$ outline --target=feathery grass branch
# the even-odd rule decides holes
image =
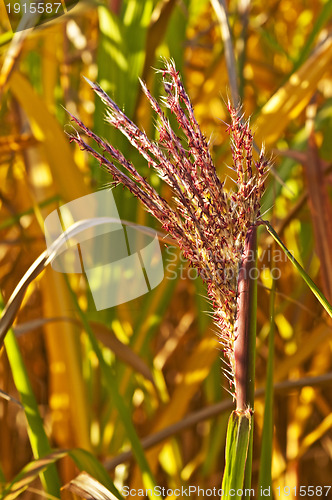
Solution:
[[[106,121],[119,130],[171,188],[174,194],[174,204],[170,204],[157,193],[126,158],[123,154],[91,131],[77,118],[71,115],[72,120],[88,139],[92,140],[102,151],[96,150],[78,131],[70,136],[70,140],[78,144],[81,149],[89,152],[112,174],[114,185],[122,183],[145,205],[146,209],[160,221],[164,230],[177,241],[185,256],[207,284],[208,295],[214,307],[214,318],[218,328],[218,333],[228,365],[231,392],[236,396],[234,348],[237,302],[238,272],[243,254],[247,233],[259,218],[260,200],[264,187],[267,165],[262,149],[257,161],[253,161],[253,139],[248,122],[244,121],[239,109],[234,108],[228,103],[231,120],[228,130],[231,136],[231,146],[233,157],[233,167],[238,187],[236,191],[226,191],[216,172],[207,143],[197,123],[191,103],[173,62],[166,62],[162,75],[166,97],[161,99],[166,108],[175,115],[179,128],[186,138],[186,146],[171,127],[170,123],[160,105],[151,95],[145,84],[141,82],[143,90],[158,118],[159,142],[154,142],[130,120],[98,85],[90,82],[93,89],[106,105]]]

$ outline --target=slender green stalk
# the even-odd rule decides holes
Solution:
[[[23,405],[28,425],[28,434],[34,458],[38,459],[51,452],[51,448],[43,426],[43,422],[39,412],[38,407],[22,357],[18,345],[14,332],[9,329],[5,341],[5,345],[9,362],[10,364],[15,385],[19,393],[22,404]],[[40,473],[40,478],[46,492],[55,497],[60,499],[60,483],[56,468],[54,464],[50,464],[46,470]]]
[[[154,491],[156,483],[148,462],[146,458],[140,441],[138,437],[134,426],[131,419],[130,413],[123,400],[117,388],[117,380],[111,368],[106,362],[98,343],[84,313],[80,307],[76,296],[70,286],[68,278],[66,277],[69,291],[78,314],[81,320],[93,349],[98,359],[101,371],[103,374],[106,388],[112,401],[114,402],[114,406],[117,410],[124,426],[128,437],[131,443],[133,452],[142,473],[143,483],[146,489],[150,491],[149,495],[152,499],[156,498]]]
[[[302,267],[293,256],[287,248],[280,239],[278,235],[273,228],[267,221],[263,221],[268,231],[274,239],[279,245],[283,250],[289,259],[295,267],[310,289],[327,312],[332,319],[332,307],[324,295],[319,289],[310,277]]]
[[[247,54],[247,42],[248,36],[249,18],[250,4],[250,0],[241,0],[238,5],[240,20],[242,25],[242,29],[240,38],[238,43],[239,43],[238,67],[239,81],[239,96],[242,103],[244,94],[245,81],[244,70],[246,62]]]
[[[228,17],[226,4],[225,0],[210,0],[212,6],[214,10],[220,26],[221,34],[225,49],[225,58],[231,94],[232,102],[235,107],[239,106],[240,102],[239,97],[239,93],[236,69],[237,67],[235,57],[231,31]]]
[[[257,227],[254,227],[254,233],[250,248],[252,255],[252,264],[250,268],[249,281],[249,330],[248,353],[248,369],[247,394],[249,406],[252,412],[252,419],[250,431],[250,435],[248,453],[245,472],[244,486],[245,490],[250,489],[251,485],[252,467],[253,443],[254,418],[253,414],[254,410],[255,386],[255,372],[256,350],[256,335],[257,313],[257,232]]]
[[[274,323],[275,309],[275,295],[276,281],[273,279],[270,297],[270,322],[269,343],[269,347],[267,369],[267,377],[265,397],[265,401],[264,418],[262,434],[261,458],[260,463],[259,481],[260,491],[269,489],[271,492],[272,480],[271,468],[272,462],[273,440],[273,398],[274,394],[273,379],[274,351],[274,339],[275,327]],[[260,498],[266,498],[266,495],[260,495]]]

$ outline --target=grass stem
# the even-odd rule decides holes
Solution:
[[[235,327],[235,341],[234,346],[235,368],[235,379],[236,411],[246,411],[248,408],[252,410],[254,405],[254,383],[255,363],[256,297],[256,261],[257,229],[255,226],[251,226],[247,234],[239,272],[237,300],[237,315]]]

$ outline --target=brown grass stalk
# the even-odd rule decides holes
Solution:
[[[256,271],[256,259],[254,258],[256,246],[257,234],[257,227],[253,225],[249,229],[245,241],[241,262],[241,266],[239,271],[237,301],[237,316],[235,326],[234,357],[235,361],[235,382],[236,410],[241,411],[245,411],[253,408],[253,385],[251,364],[255,361],[250,357],[254,356],[250,347],[251,343],[250,335],[256,333],[251,331],[251,314],[255,306],[253,303],[253,296],[252,289],[254,285],[253,281],[255,277],[251,275]]]

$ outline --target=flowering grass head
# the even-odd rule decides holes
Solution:
[[[174,196],[171,206],[117,149],[97,136],[78,119],[72,115],[73,120],[86,137],[92,139],[99,149],[95,149],[79,131],[70,137],[78,146],[91,154],[113,175],[114,185],[122,183],[142,202],[148,211],[161,222],[163,229],[177,241],[185,256],[207,284],[208,295],[213,304],[215,321],[218,327],[218,335],[228,364],[232,390],[236,390],[233,379],[235,371],[234,344],[236,332],[238,274],[246,236],[250,227],[255,224],[260,214],[260,201],[264,186],[267,164],[262,151],[257,160],[253,160],[253,139],[248,120],[244,121],[239,109],[235,109],[228,103],[230,122],[228,128],[231,138],[231,145],[236,184],[236,189],[227,191],[218,176],[209,151],[209,146],[195,118],[192,105],[173,62],[166,62],[162,73],[165,95],[161,100],[163,105],[173,113],[185,140],[181,140],[171,126],[160,104],[150,93],[145,84],[141,82],[143,91],[157,115],[158,141],[153,141],[126,116],[115,103],[97,84],[89,82],[106,107],[106,121],[121,132],[172,189]]]

